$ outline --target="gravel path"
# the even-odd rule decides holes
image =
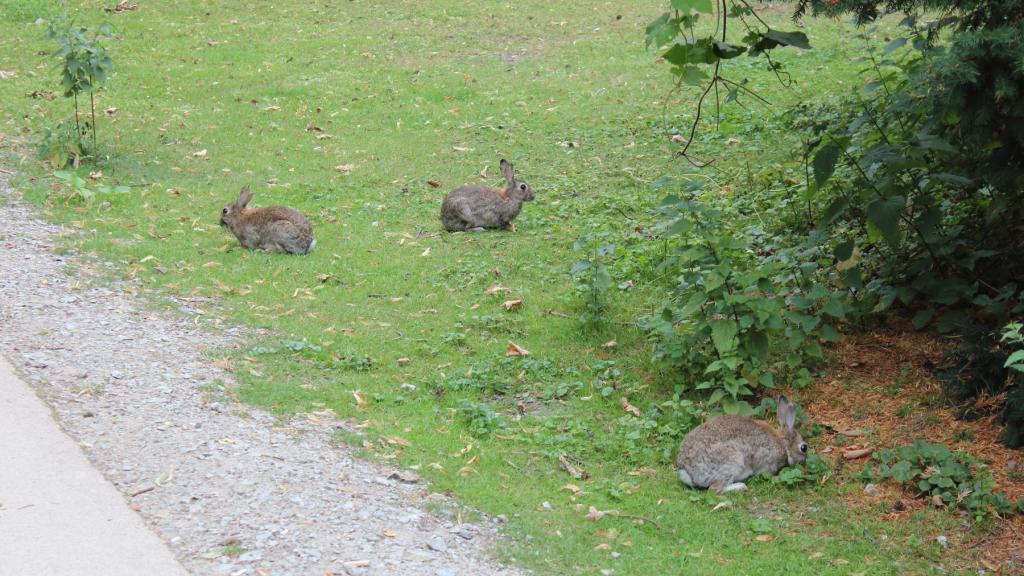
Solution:
[[[213,334],[199,327],[194,302],[178,302],[183,314],[155,313],[129,284],[107,282],[110,265],[57,254],[52,250],[62,229],[35,219],[27,208],[10,200],[13,191],[0,179],[0,350],[54,410],[62,427],[83,446],[89,459],[124,495],[191,573],[232,576],[397,574],[415,576],[521,574],[488,558],[485,551],[497,542],[496,521],[462,525],[424,511],[424,503],[455,504],[417,483],[407,484],[388,477],[392,471],[354,458],[348,449],[330,442],[334,427],[347,425],[324,414],[285,423],[252,408],[215,400],[219,382],[232,382],[230,376],[202,356],[205,349],[229,345],[243,334],[238,327]]]

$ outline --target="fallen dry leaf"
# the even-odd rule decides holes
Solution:
[[[586,519],[596,522],[609,513],[609,511],[601,511],[594,507],[595,506],[590,506],[588,512],[585,516]]]
[[[581,490],[579,486],[570,483],[565,485],[561,486],[561,489],[566,490],[574,494],[578,494]]]
[[[523,303],[523,299],[518,299],[514,300],[510,300],[503,302],[502,306],[508,311],[521,307]]]
[[[500,283],[496,283],[485,289],[485,294],[490,295],[495,294],[499,292],[503,292],[507,294],[511,293],[511,289],[506,288],[500,285]]]
[[[389,529],[385,528],[381,530],[381,534],[386,537],[391,538],[397,537],[397,533]]]
[[[488,170],[489,166],[485,165],[481,171],[479,172],[479,176],[485,180],[488,176]]]
[[[635,406],[630,403],[626,397],[620,397],[620,405],[623,409],[625,411],[637,417],[641,417],[641,411]]]
[[[356,166],[353,164],[341,164],[334,167],[335,170],[343,174],[347,175],[352,173]]]
[[[608,341],[603,344],[602,345],[603,348],[612,348],[616,346],[617,344],[617,335],[612,337],[612,339]]]
[[[93,180],[97,180],[102,179],[103,175],[102,171],[96,171],[92,172],[89,172],[88,177]]]
[[[717,504],[713,507],[712,511],[716,511],[720,509],[726,508],[729,509],[733,507],[732,503],[728,501],[722,501]]]
[[[201,158],[202,158],[206,157],[208,153],[207,149],[202,149],[191,154],[192,157]]]
[[[593,550],[608,551],[612,550],[611,544],[607,543],[600,543],[593,548]]]
[[[848,447],[844,450],[842,455],[844,459],[849,460],[857,459],[872,454],[875,448],[869,446],[861,447],[858,445]]]
[[[397,435],[391,436],[385,436],[383,437],[386,442],[390,444],[396,445],[400,445],[406,447],[410,447],[412,446],[411,442]]]
[[[18,77],[17,73],[12,71],[0,70],[0,79],[13,79]]]
[[[725,139],[725,145],[729,146],[740,143],[740,140],[732,137]]]
[[[427,183],[430,186],[434,188],[439,188],[443,185],[440,181],[436,180],[428,180]]]
[[[516,344],[511,341],[508,341],[506,356],[529,356],[530,352],[520,346]]]
[[[467,152],[472,150],[472,149],[464,147],[456,146],[452,146],[453,150],[459,152]]]
[[[111,116],[115,115],[118,111],[118,108],[114,107],[110,107],[105,110],[106,115]]]
[[[772,539],[771,535],[765,534],[760,534],[755,537],[755,541],[756,540],[760,542],[768,542]]]
[[[430,247],[428,247],[419,255],[422,257],[430,256],[429,255],[431,250]]]
[[[356,402],[357,410],[363,410],[366,406],[366,399],[364,394],[361,391],[357,390],[352,392],[352,394]]]
[[[561,454],[559,457],[559,466],[577,480],[584,480],[588,478],[589,474],[582,465],[583,464],[579,459],[570,457],[565,454]]]
[[[676,143],[685,143],[686,139],[682,136],[678,134],[671,136],[671,140]]]

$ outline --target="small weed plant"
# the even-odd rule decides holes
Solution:
[[[100,40],[113,36],[109,24],[103,24],[95,28],[78,25],[74,20],[66,15],[61,15],[51,22],[47,30],[47,38],[56,41],[58,50],[53,55],[60,60],[59,66],[63,95],[74,100],[75,140],[68,139],[69,126],[62,129],[58,125],[57,138],[47,131],[43,141],[50,140],[50,147],[55,143],[63,142],[76,145],[63,152],[45,158],[51,162],[68,157],[76,163],[83,157],[96,154],[96,125],[95,92],[104,86],[113,70],[113,62]],[[90,121],[84,130],[80,121],[79,95],[88,92],[90,108]],[[87,132],[91,132],[91,147],[84,149],[81,137]],[[60,169],[67,164],[55,166]],[[81,154],[87,150],[90,154]],[[73,154],[76,149],[80,154]]]
[[[1017,511],[1024,511],[1024,500],[1013,503],[1002,493],[993,492],[996,485],[992,475],[979,460],[963,452],[951,452],[946,446],[917,440],[912,444],[879,451],[865,465],[860,475],[863,480],[877,481],[890,479],[916,488],[922,497],[930,497],[950,507],[960,507],[968,511],[979,521],[993,514],[1005,514]]]

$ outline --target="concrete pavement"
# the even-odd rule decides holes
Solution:
[[[94,469],[74,441],[59,428],[49,409],[15,373],[6,359],[0,357],[0,576],[187,576],[186,572],[163,543],[128,506],[124,497]]]

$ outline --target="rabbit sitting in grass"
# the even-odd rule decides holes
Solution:
[[[450,232],[479,228],[503,229],[508,228],[515,230],[512,220],[520,213],[523,202],[533,200],[534,196],[529,186],[524,182],[515,180],[514,166],[502,158],[500,162],[500,169],[507,182],[504,188],[493,188],[474,185],[466,185],[449,193],[443,201],[440,216],[444,228]]]
[[[702,424],[688,433],[681,442],[675,465],[682,482],[691,487],[707,488],[716,492],[724,492],[747,489],[743,481],[755,475],[765,473],[775,474],[784,467],[803,463],[806,459],[808,447],[795,425],[796,411],[784,396],[779,398],[777,405],[777,419],[782,429],[777,431],[765,424],[746,417],[731,415],[723,415]]]
[[[299,212],[288,207],[276,206],[257,208],[246,208],[253,196],[248,185],[241,190],[235,202],[224,207],[221,214],[220,225],[230,228],[244,248],[270,252],[281,252],[295,254],[308,254],[313,248],[315,243],[310,222]]]

